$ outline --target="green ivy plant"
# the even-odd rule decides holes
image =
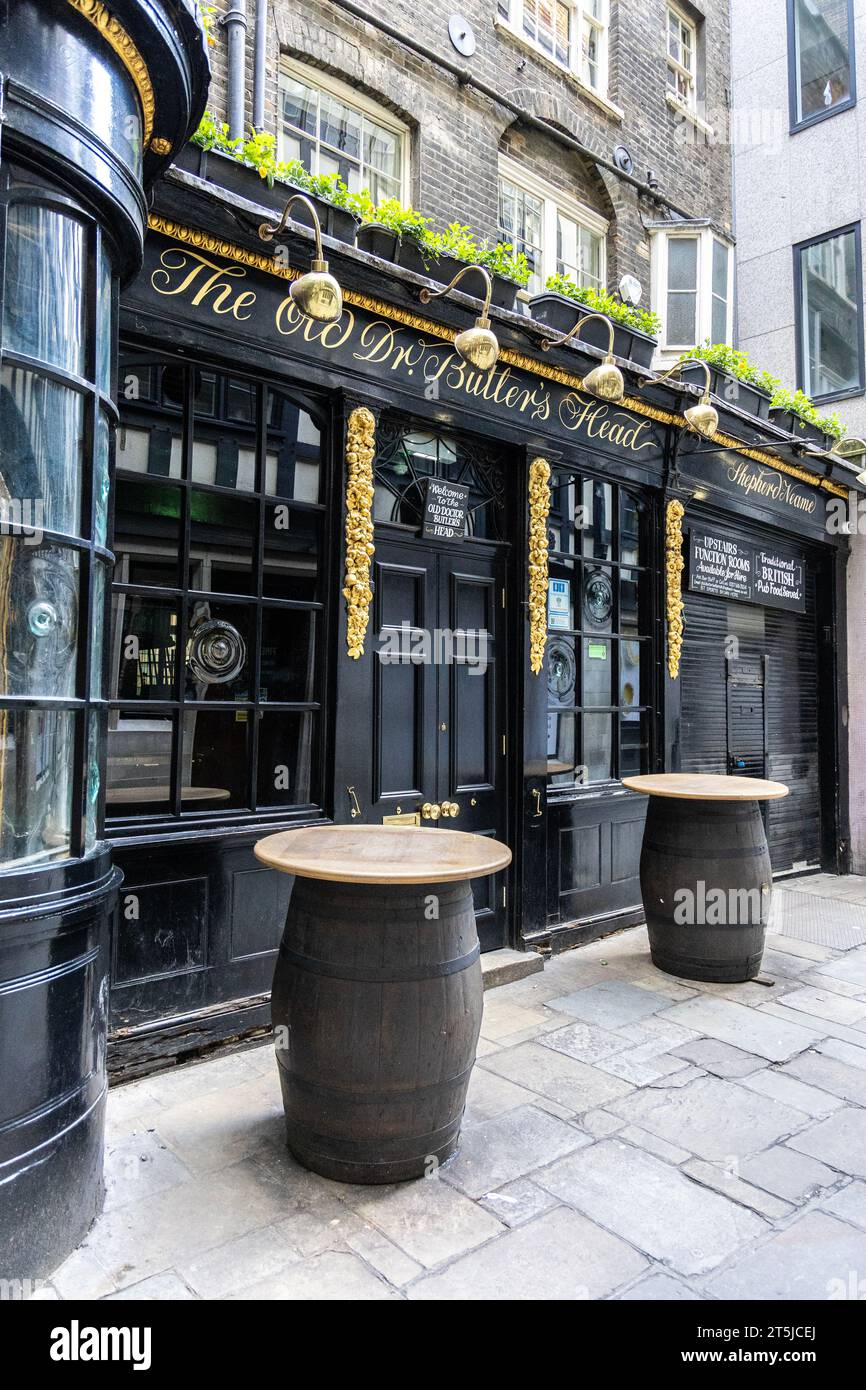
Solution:
[[[661,326],[660,319],[652,312],[624,302],[604,290],[597,290],[588,286],[579,286],[568,276],[559,274],[548,277],[545,289],[567,296],[591,311],[601,313],[618,323],[646,334],[657,339]]]

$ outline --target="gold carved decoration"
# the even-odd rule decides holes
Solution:
[[[684,513],[683,503],[675,499],[668,503],[666,511],[665,549],[668,670],[672,679],[678,678],[684,628],[683,617],[684,604],[681,594],[681,577],[684,566],[682,554],[682,520]]]
[[[142,109],[143,123],[143,148],[151,147],[158,155],[170,152],[170,142],[162,137],[152,138],[156,112],[154,89],[145,61],[133,40],[100,0],[67,0],[73,7],[98,30],[104,39],[117,54],[129,74],[136,89]]]
[[[352,410],[348,420],[346,453],[347,463],[346,508],[346,569],[343,595],[347,604],[347,649],[350,658],[357,659],[363,655],[372,591],[370,584],[371,559],[374,553],[372,507],[374,493],[373,476],[373,462],[375,450],[375,418],[367,407],[359,407]]]
[[[530,628],[530,667],[535,676],[541,672],[547,637],[548,551],[547,523],[550,505],[550,465],[544,458],[538,457],[532,461],[529,471],[529,534],[528,553],[529,587],[528,599]]]
[[[235,244],[151,214],[148,218],[149,229],[207,252],[289,281],[298,278],[301,272],[281,265],[270,256],[252,252]],[[826,479],[820,478],[757,447],[748,446],[717,430],[714,440],[720,447],[731,450],[833,495],[847,499],[848,494],[845,488]],[[455,335],[442,325],[412,312],[356,292],[343,290],[344,302],[447,342],[453,341]],[[501,348],[498,361],[577,391],[583,390],[583,379],[577,375],[514,350]],[[619,408],[658,422],[685,428],[686,422],[683,416],[648,403],[639,398],[626,396],[617,404]]]

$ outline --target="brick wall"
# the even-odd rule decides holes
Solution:
[[[269,16],[266,128],[275,131],[277,118],[277,74],[281,52],[324,69],[395,112],[409,126],[411,137],[412,200],[440,227],[455,219],[470,224],[477,235],[496,238],[498,150],[505,147],[527,162],[535,173],[591,206],[612,222],[608,248],[608,284],[628,270],[649,285],[648,243],[641,220],[665,216],[664,210],[564,146],[516,123],[513,113],[459,83],[435,64],[406,49],[328,0],[271,0]],[[632,153],[635,173],[643,179],[652,168],[663,193],[692,216],[710,216],[725,228],[731,225],[730,150],[725,136],[729,77],[728,0],[703,0],[702,10],[684,5],[700,22],[699,97],[716,134],[709,139],[671,110],[666,101],[666,6],[663,0],[611,0],[609,101],[622,110],[622,117],[589,99],[568,76],[495,24],[496,0],[461,0],[460,11],[471,23],[478,43],[474,57],[462,60],[450,43],[446,27],[452,6],[417,5],[417,0],[361,0],[369,13],[417,39],[433,52],[465,65],[477,78],[609,159],[615,146],[623,143]],[[210,109],[224,116],[226,104],[225,31],[216,24]],[[247,67],[247,120],[251,117],[256,0],[248,0]],[[217,0],[217,11],[225,12],[230,0]]]

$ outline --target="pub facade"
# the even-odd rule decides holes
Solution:
[[[646,802],[620,785],[624,775],[661,770],[750,773],[787,782],[792,795],[769,811],[768,836],[775,873],[845,868],[844,744],[838,723],[844,696],[844,531],[827,520],[859,484],[845,459],[804,446],[729,400],[713,396],[719,425],[707,438],[687,418],[702,391],[622,358],[623,398],[605,401],[584,384],[605,352],[579,340],[557,347],[557,335],[517,311],[489,310],[500,353],[494,367],[477,369],[454,346],[483,306],[463,285],[436,298],[434,281],[325,236],[324,252],[343,293],[339,319],[319,323],[298,309],[291,290],[315,255],[311,229],[291,220],[275,241],[276,211],[249,199],[177,170],[157,187],[141,273],[122,298],[116,474],[105,829],[124,879],[113,940],[110,1066],[127,1076],[268,1027],[270,982],[291,882],[253,859],[254,842],[276,828],[323,823],[406,823],[487,833],[512,847],[513,866],[478,885],[476,908],[481,948],[557,951],[641,920],[638,863]]]

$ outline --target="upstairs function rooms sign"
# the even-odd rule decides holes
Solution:
[[[695,591],[729,599],[758,603],[799,612],[805,611],[804,561],[802,557],[768,548],[744,544],[728,536],[691,529],[689,534],[689,588]]]

